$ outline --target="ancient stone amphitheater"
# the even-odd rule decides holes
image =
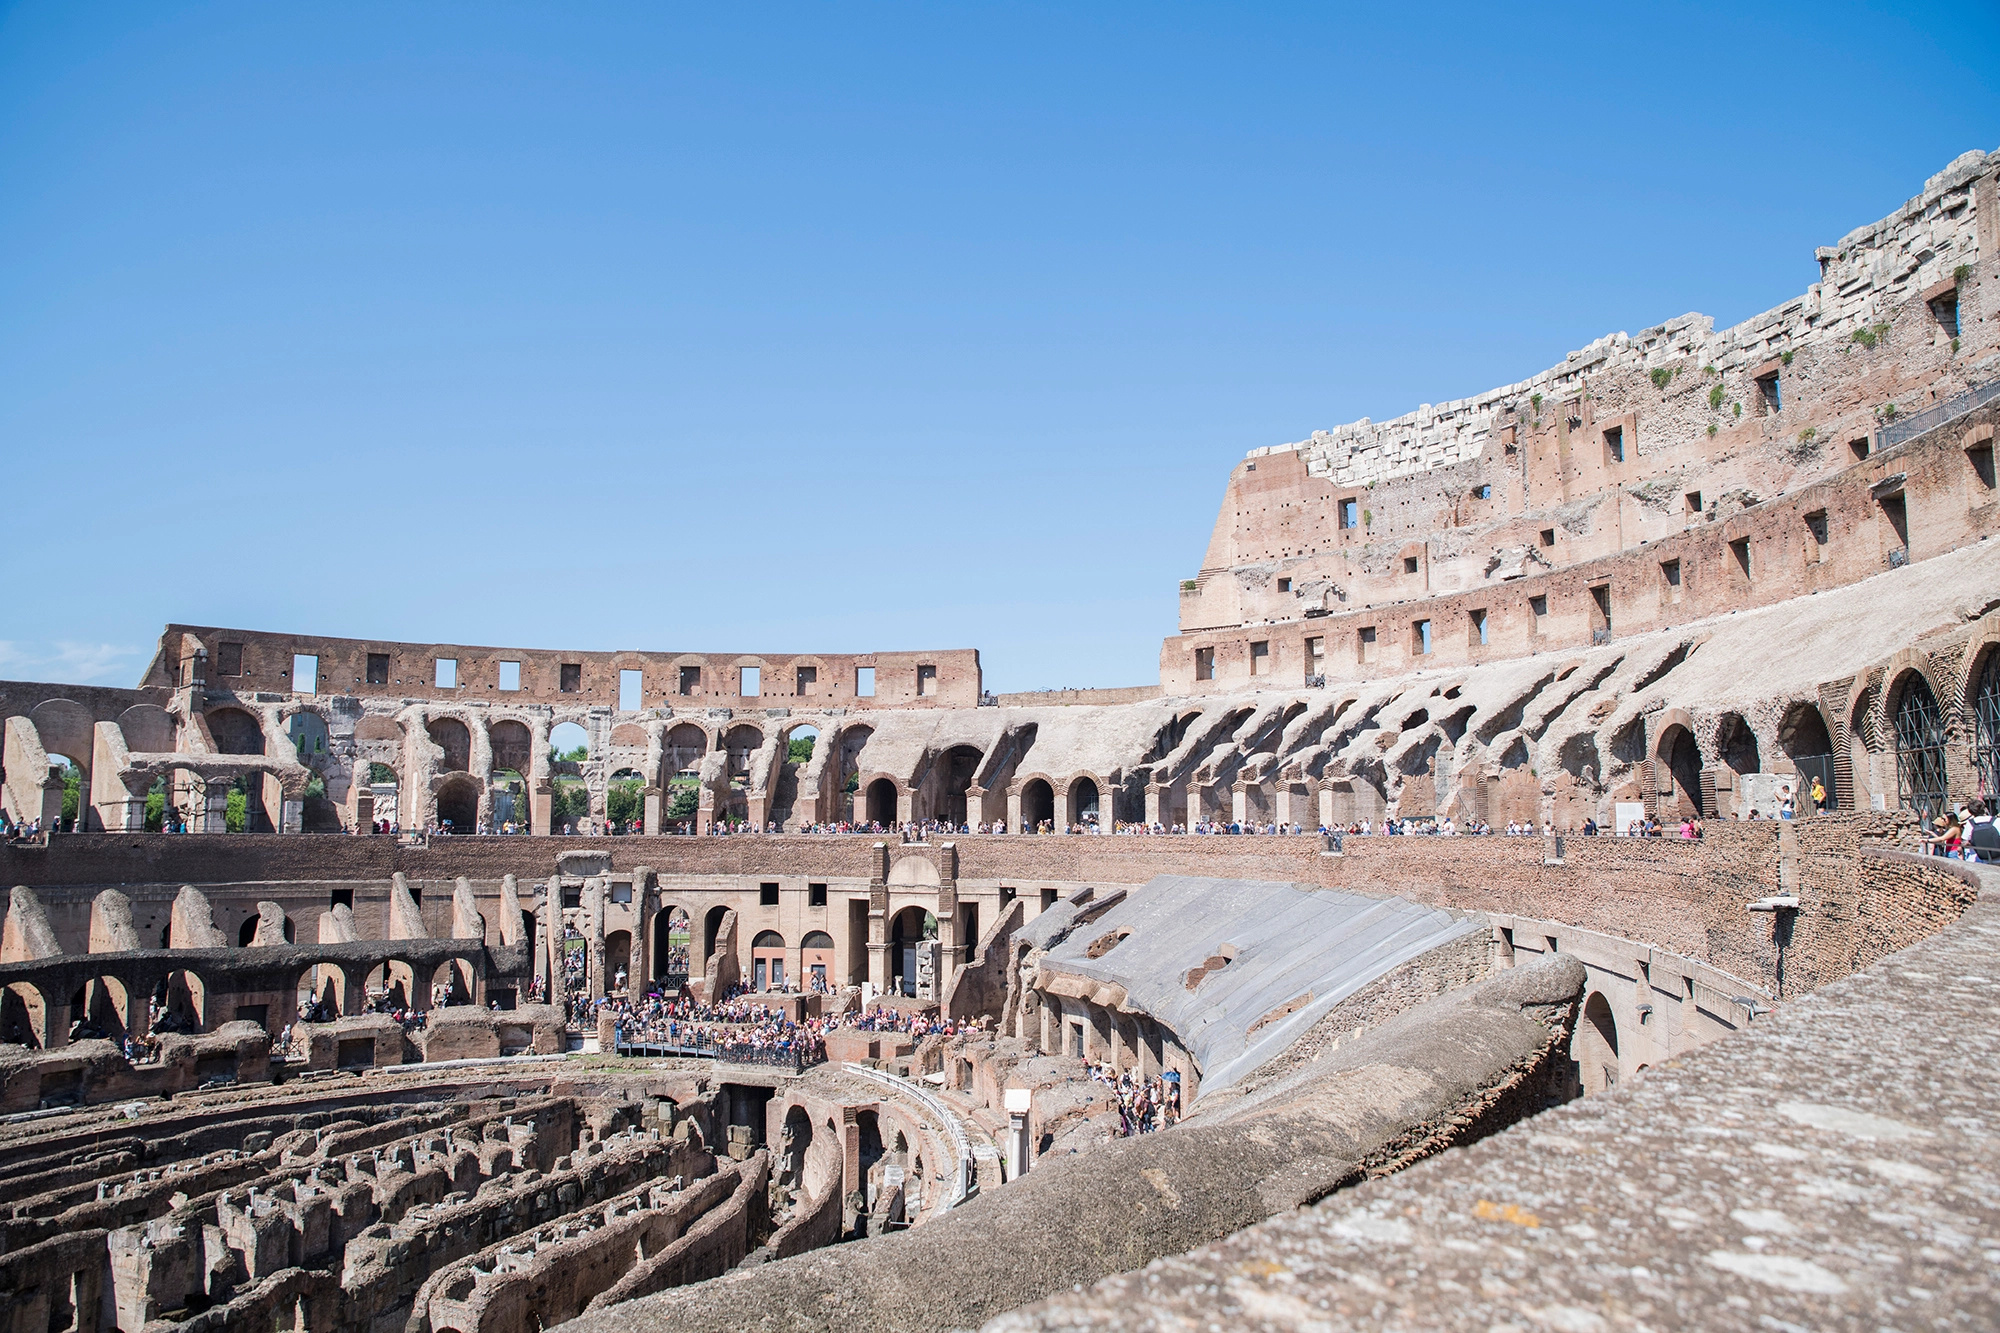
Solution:
[[[1981,892],[1996,871],[1925,853],[1930,821],[2000,793],[2000,547],[1994,445],[2000,374],[2000,155],[1970,152],[1887,217],[1822,248],[1803,296],[1727,330],[1697,315],[1602,339],[1528,380],[1382,423],[1361,421],[1241,459],[1152,686],[994,697],[971,650],[835,655],[556,651],[344,640],[174,623],[134,689],[1,681],[8,897],[0,961],[0,1328],[504,1333],[545,1328],[2000,1328],[2000,912]]]

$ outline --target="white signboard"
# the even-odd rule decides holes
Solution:
[[[1642,822],[1645,817],[1645,807],[1643,802],[1617,802],[1614,808],[1615,832],[1620,835],[1625,835],[1630,832],[1635,822]]]

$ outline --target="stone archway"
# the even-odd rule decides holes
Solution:
[[[1572,1040],[1572,1057],[1577,1062],[1579,1078],[1586,1094],[1609,1090],[1617,1084],[1619,1070],[1619,1045],[1616,1021],[1608,1001],[1602,993],[1593,991],[1587,999]]]

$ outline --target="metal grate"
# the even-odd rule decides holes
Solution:
[[[1930,686],[1919,676],[1904,686],[1895,709],[1894,724],[1897,741],[1897,773],[1903,804],[1919,813],[1927,825],[1947,808],[1947,780],[1945,762],[1945,735],[1942,713]]]
[[[2000,794],[2000,653],[1990,654],[1980,676],[1973,698],[1973,715],[1975,727],[1974,757],[1981,795],[1989,798]]]

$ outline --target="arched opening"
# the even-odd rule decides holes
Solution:
[[[493,831],[501,833],[527,833],[531,827],[532,815],[526,778],[521,771],[511,768],[494,770],[490,783],[491,820]]]
[[[703,756],[709,751],[707,734],[696,724],[682,722],[670,729],[663,739],[662,769],[665,786],[663,820],[669,825],[684,826],[690,831],[698,814],[700,794],[699,771]]]
[[[807,1152],[814,1137],[810,1117],[802,1106],[793,1105],[787,1113],[782,1127],[776,1179],[778,1186],[801,1194],[806,1186],[804,1178]]]
[[[470,731],[464,723],[455,718],[446,717],[431,720],[426,729],[431,740],[443,753],[436,761],[438,770],[444,772],[468,772],[470,767],[471,743]]]
[[[811,724],[801,724],[785,733],[785,750],[775,782],[769,814],[782,830],[815,821],[816,815],[813,811],[796,811],[799,785],[818,745],[819,730]]]
[[[1677,724],[1669,727],[1661,739],[1677,808],[1673,813],[1682,818],[1698,817],[1702,814],[1699,749],[1693,735],[1686,727]]]
[[[1930,683],[1917,671],[1908,671],[1898,680],[1894,695],[1893,717],[1899,790],[1903,805],[1919,813],[1926,825],[1948,808],[1944,720]]]
[[[686,983],[690,974],[691,917],[685,908],[672,906],[655,914],[653,928],[653,980],[657,987],[669,994],[676,994]]]
[[[550,730],[549,741],[553,759],[560,762],[581,763],[589,758],[589,735],[586,729],[578,723],[566,721],[555,724]]]
[[[299,1015],[303,1022],[329,1022],[342,1016],[345,1002],[346,976],[344,970],[335,964],[319,963],[301,974],[296,994]]]
[[[629,992],[631,978],[630,973],[632,935],[627,930],[613,930],[604,935],[605,975],[607,992],[621,994]]]
[[[1021,817],[1023,830],[1031,832],[1041,832],[1044,825],[1052,826],[1055,818],[1053,787],[1045,780],[1036,777],[1024,785],[1021,796]]]
[[[741,723],[729,728],[723,735],[722,745],[725,755],[727,790],[725,809],[717,813],[732,819],[747,819],[752,759],[764,742],[763,732],[753,725]]]
[[[364,983],[365,1002],[370,1009],[383,1012],[410,1008],[415,979],[409,965],[392,959],[373,968]]]
[[[781,991],[787,988],[785,960],[786,946],[782,934],[767,930],[758,933],[752,941],[752,989],[759,992],[768,990]]]
[[[300,763],[311,767],[315,758],[325,756],[328,750],[328,730],[324,719],[311,710],[302,710],[292,715],[287,724],[287,732]]]
[[[488,724],[488,738],[494,770],[505,769],[525,773],[532,769],[532,733],[525,723],[512,719],[504,719]]]
[[[939,759],[940,784],[936,818],[955,825],[963,825],[973,818],[973,813],[968,811],[967,794],[983,756],[983,752],[973,746],[961,745],[947,749]]]
[[[858,1162],[861,1178],[866,1181],[874,1165],[883,1157],[885,1151],[878,1114],[875,1110],[864,1110],[857,1113],[856,1120],[858,1143]]]
[[[40,990],[28,983],[9,983],[0,993],[0,1041],[39,1049],[45,1045],[47,1008]]]
[[[1973,756],[1981,792],[1990,803],[2000,795],[2000,648],[1988,649],[1973,677],[1973,684],[1968,694],[1974,729]]]
[[[1836,807],[1834,749],[1829,727],[1817,706],[1800,700],[1789,708],[1780,723],[1778,737],[1780,746],[1799,774],[1801,790],[1799,804],[1801,809],[1814,810],[1809,798],[1813,782],[1818,781],[1826,795],[1819,809],[1831,809]]]
[[[260,722],[254,715],[240,708],[220,708],[204,715],[217,752],[222,754],[265,755],[265,740]]]
[[[448,959],[434,967],[426,992],[432,1009],[473,1004],[473,977],[469,962],[462,959]]]
[[[606,788],[606,816],[613,834],[635,833],[642,830],[644,817],[644,780],[638,771],[629,767],[619,769],[611,775]]]
[[[837,798],[836,810],[844,815],[851,808],[847,798],[859,790],[860,754],[872,736],[872,728],[861,726],[843,727],[838,733],[839,754],[836,761],[829,764],[832,779],[831,790]],[[867,818],[865,809],[855,815],[863,821]],[[830,790],[824,784],[821,791]]]
[[[866,821],[887,829],[897,824],[897,795],[894,781],[885,777],[876,779],[869,784],[866,793]]]
[[[440,786],[437,797],[437,822],[441,832],[453,834],[472,834],[478,829],[479,784],[468,775],[460,773],[453,776]]]
[[[801,981],[806,989],[823,993],[829,991],[836,973],[834,942],[829,934],[823,931],[812,931],[803,937],[800,956]]]
[[[1101,797],[1098,785],[1093,778],[1083,777],[1072,782],[1069,791],[1069,808],[1066,822],[1071,825],[1101,825],[1100,803]]]
[[[56,831],[76,831],[83,827],[81,820],[88,806],[88,798],[83,789],[84,768],[68,756],[53,752],[46,752],[52,774],[58,775],[62,783],[63,793]]]
[[[938,929],[935,917],[921,906],[908,906],[896,913],[891,922],[889,959],[890,965],[889,989],[891,993],[911,997],[917,996],[920,976],[918,949],[923,942],[937,937]]]
[[[159,985],[153,996],[154,1010],[150,1025],[152,1032],[173,1033],[198,1033],[205,1030],[207,1025],[206,987],[197,974],[182,970],[170,973]]]
[[[1759,748],[1753,732],[1741,715],[1734,713],[1725,713],[1719,721],[1717,736],[1717,751],[1722,763],[1739,775],[1761,772]]]
[[[709,910],[705,918],[703,956],[705,971],[707,960],[713,958],[716,952],[718,939],[725,918],[729,909],[723,906],[716,906]]]
[[[1592,992],[1587,1001],[1572,1042],[1572,1055],[1576,1062],[1583,1090],[1586,1094],[1607,1090],[1617,1084],[1619,1068],[1617,1027],[1609,1003],[1601,992]]]
[[[238,947],[249,947],[253,941],[260,923],[260,916],[253,914],[246,917],[239,927],[238,934]]]
[[[130,1027],[129,993],[123,982],[114,977],[102,976],[88,980],[72,1000],[71,1011],[72,1024],[71,1039],[101,1038],[117,1041],[123,1039]]]

